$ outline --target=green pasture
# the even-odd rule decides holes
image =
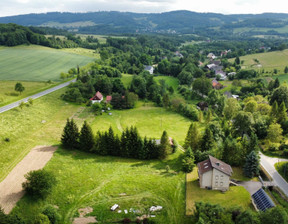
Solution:
[[[170,156],[167,160],[161,161],[157,160],[149,161],[143,161],[113,157],[103,157],[78,151],[72,151],[60,149],[57,150],[52,159],[47,165],[45,169],[52,172],[56,175],[58,183],[54,188],[51,195],[45,201],[39,200],[33,200],[26,196],[21,200],[13,211],[23,217],[30,219],[38,213],[39,213],[45,204],[50,204],[58,206],[62,219],[61,223],[72,223],[73,217],[79,217],[78,209],[90,206],[95,210],[87,216],[96,216],[97,221],[101,223],[113,223],[121,220],[126,217],[135,220],[137,216],[146,215],[150,213],[149,208],[154,205],[161,205],[164,210],[153,213],[157,216],[153,219],[159,224],[164,224],[168,223],[179,224],[189,223],[185,214],[185,173],[179,172],[181,161],[180,154]],[[110,207],[116,203],[119,205],[122,213],[114,212],[110,211]],[[138,215],[131,212],[124,214],[124,209],[129,210],[131,208],[138,211]],[[171,167],[168,173],[165,168],[168,164]]]
[[[252,32],[250,31],[255,32],[267,32],[272,30],[282,34],[288,32],[288,26],[282,26],[284,27],[274,28],[252,28],[248,27],[238,28],[234,28],[233,31],[235,33]]]
[[[43,91],[54,86],[58,84],[54,83],[40,82],[33,82],[21,81],[22,85],[26,88],[25,89],[20,95],[20,93],[15,91],[14,89],[17,82],[18,81],[0,81],[0,106],[2,106],[19,100],[37,93],[38,92]]]
[[[95,133],[99,130],[102,131],[106,131],[111,126],[116,133],[120,134],[127,127],[136,126],[141,136],[145,136],[153,138],[160,139],[162,134],[165,129],[169,136],[176,139],[180,144],[184,143],[185,138],[191,121],[188,119],[174,112],[165,110],[164,108],[159,107],[155,107],[148,103],[138,103],[140,104],[137,108],[130,110],[118,110],[116,111],[112,110],[112,115],[108,115],[107,113],[103,113],[103,115],[99,115],[92,121],[91,126]]]
[[[173,87],[175,91],[176,91],[176,90],[179,85],[179,80],[177,78],[170,76],[154,76],[154,80],[156,80],[159,84],[159,80],[165,80],[166,85],[171,86]],[[132,81],[133,77],[133,75],[127,74],[122,74],[122,78],[121,79],[123,83],[126,88],[129,87]]]
[[[49,80],[56,81],[60,81],[60,72],[67,72],[71,68],[76,68],[78,64],[80,66],[86,65],[95,59],[92,57],[84,56],[73,53],[66,52],[62,50],[58,50],[40,46],[21,46],[17,47],[12,47],[0,48],[0,80],[35,81],[45,81]]]
[[[288,65],[288,50],[284,50],[282,51],[278,51],[262,53],[243,56],[240,57],[240,61],[244,61],[243,66],[242,64],[242,69],[254,69],[258,71],[262,71],[264,69],[266,73],[266,71],[270,72],[276,69],[280,72],[277,73],[282,73],[284,72],[284,68]],[[257,65],[257,63],[253,60],[257,59],[261,65],[261,67]],[[234,62],[235,59],[230,59],[229,62]]]

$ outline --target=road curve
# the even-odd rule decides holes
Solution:
[[[288,184],[285,180],[277,171],[274,166],[275,163],[284,161],[288,161],[287,159],[274,158],[266,156],[262,153],[260,151],[260,155],[261,161],[260,163],[264,169],[268,172],[273,179],[273,181],[275,184],[277,186],[284,192],[287,197],[288,197]]]
[[[30,96],[22,99],[13,103],[7,105],[2,107],[0,107],[0,113],[2,113],[9,110],[19,106],[20,103],[22,102],[26,103],[27,102],[29,98],[36,99],[40,97],[48,94],[65,87],[69,85],[70,83],[75,82],[76,82],[76,79],[74,79],[67,82],[61,84],[52,88],[46,90]]]

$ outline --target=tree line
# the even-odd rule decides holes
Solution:
[[[77,126],[73,119],[68,119],[62,133],[61,142],[64,148],[71,149],[78,149],[83,151],[95,153],[104,156],[115,156],[145,160],[154,159],[164,159],[170,154],[176,150],[174,145],[171,145],[167,132],[164,130],[159,143],[154,139],[148,138],[145,136],[143,139],[139,134],[137,128],[132,126],[129,129],[128,127],[122,132],[121,136],[116,135],[111,127],[110,127],[108,131],[100,132],[99,130],[95,136],[91,128],[87,122],[85,121],[80,131],[79,131]]]

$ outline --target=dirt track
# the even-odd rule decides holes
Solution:
[[[0,205],[3,209],[7,215],[14,207],[24,194],[24,192],[22,189],[22,183],[26,180],[24,175],[30,171],[35,170],[42,169],[46,164],[52,157],[54,152],[56,151],[57,147],[45,146],[37,146],[31,150],[27,156],[20,162],[16,166],[0,184]]]

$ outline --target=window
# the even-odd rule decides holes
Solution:
[[[217,181],[219,177],[218,176],[217,174],[215,177],[215,178]]]
[[[218,181],[216,181],[215,184],[215,186],[218,186]]]
[[[220,180],[223,180],[223,175],[221,175],[220,178]]]
[[[223,182],[220,182],[220,186],[223,186]]]

